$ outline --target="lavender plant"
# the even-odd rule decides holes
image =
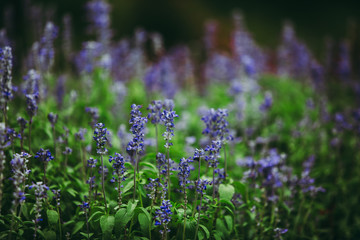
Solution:
[[[122,204],[122,198],[121,193],[122,195],[121,189],[123,186],[122,187],[122,182],[125,181],[126,177],[125,178],[126,173],[125,162],[124,158],[121,154],[117,153],[115,153],[113,158],[111,155],[109,158],[109,162],[111,163],[113,162],[112,166],[114,170],[113,175],[117,176],[116,177],[116,179],[114,176],[111,180],[112,184],[113,183],[117,181],[118,184],[116,188],[115,188],[118,192],[118,202],[119,208]]]
[[[46,183],[46,172],[47,166],[50,161],[54,159],[54,158],[51,154],[51,152],[47,149],[45,150],[41,148],[40,149],[33,158],[38,159],[42,162],[43,162],[43,182]]]
[[[95,140],[97,147],[97,154],[99,154],[101,159],[101,170],[102,170],[101,174],[102,178],[101,181],[102,185],[102,189],[105,205],[105,211],[107,214],[107,206],[104,181],[105,176],[104,169],[103,155],[105,155],[108,151],[106,147],[105,147],[108,141],[107,136],[107,129],[103,123],[97,123],[95,126],[94,134],[93,139]]]

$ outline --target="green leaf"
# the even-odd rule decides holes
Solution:
[[[54,231],[48,230],[50,231],[44,231],[43,233],[45,237],[46,240],[56,240],[56,233]]]
[[[99,219],[100,215],[104,214],[103,213],[102,211],[97,211],[93,213],[88,220],[88,222],[91,222],[95,217],[95,221]]]
[[[233,229],[233,220],[232,216],[228,215],[225,215],[224,217],[226,225],[227,225],[227,230],[228,228],[229,233],[231,233]]]
[[[210,237],[210,233],[206,226],[200,224],[199,226],[202,231],[204,232],[206,239],[209,239]]]
[[[147,162],[143,161],[138,164],[141,166],[145,166],[153,170],[153,172],[157,173],[157,171],[158,171],[156,166],[154,164]]]
[[[231,200],[235,192],[235,190],[233,186],[229,184],[220,184],[219,189],[219,191],[220,199]]]
[[[89,233],[89,235],[87,233],[81,232],[80,233],[81,235],[88,239],[91,238],[91,236],[95,233]],[[89,238],[87,237],[89,236]]]
[[[130,181],[126,184],[122,190],[122,194],[124,194],[128,191],[133,188],[134,184],[134,183],[132,180]]]
[[[80,221],[76,223],[73,229],[72,234],[74,235],[75,234],[80,230],[81,230],[85,223],[84,221]]]
[[[58,223],[59,217],[58,213],[54,210],[47,210],[47,214],[49,226],[50,226],[54,225]]]
[[[149,235],[149,231],[150,221],[149,217],[145,214],[144,213],[140,213],[138,216],[138,220],[140,225],[141,231],[147,236]]]
[[[100,218],[100,225],[103,235],[103,239],[110,239],[112,234],[113,229],[115,224],[115,217],[110,215],[111,216],[107,216],[105,215]]]

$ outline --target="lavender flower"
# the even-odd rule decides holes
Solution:
[[[288,232],[288,229],[276,228],[274,230],[275,233],[274,238],[279,239],[277,240],[281,240],[282,239],[281,235],[286,234],[284,233]]]
[[[51,154],[51,153],[48,149],[44,150],[45,149],[41,148],[40,149],[33,158],[38,159],[43,162],[48,162],[54,159],[54,158]]]
[[[92,121],[88,124],[90,124],[92,128],[94,128],[99,119],[100,115],[99,117],[99,112],[98,108],[92,107],[87,107],[86,106],[85,111],[90,114],[91,120]]]
[[[197,180],[195,184],[196,184],[196,190],[199,195],[200,193],[200,197],[201,195],[202,197],[207,189],[207,186],[211,184],[211,182],[205,179],[200,179],[198,180]]]
[[[41,80],[41,76],[36,70],[32,69],[30,69],[27,74],[23,78],[25,82],[24,83],[23,92],[26,94],[34,94],[38,92],[39,92],[39,85]]]
[[[161,121],[161,117],[163,109],[163,104],[161,100],[154,100],[156,101],[152,101],[152,103],[148,106],[147,110],[151,111],[150,112],[148,115],[148,119],[150,120],[152,124],[159,124]]]
[[[97,159],[95,159],[91,157],[86,161],[88,162],[87,167],[91,168],[95,168],[97,163]]]
[[[71,148],[66,146],[64,151],[63,152],[64,155],[68,155],[67,156],[72,154],[72,149]]]
[[[182,158],[181,160],[180,158],[179,168],[178,166],[179,174],[178,172],[179,184],[180,186],[185,188],[187,184],[191,183],[190,182],[189,178],[190,174],[190,172],[192,169],[190,165],[190,164],[192,161],[193,163],[192,158]],[[181,189],[180,191],[182,191]]]
[[[87,129],[85,128],[80,128],[79,131],[74,134],[76,142],[77,141],[84,141],[85,137],[84,139],[84,135],[87,133]]]
[[[109,162],[111,163],[113,162],[112,166],[114,170],[112,175],[116,175],[117,179],[118,185],[116,188],[116,189],[118,192],[118,201],[119,207],[122,203],[121,193],[121,187],[122,187],[121,183],[126,179],[125,175],[126,171],[124,158],[121,154],[117,153],[115,153],[113,158],[111,155],[109,158]],[[114,183],[116,180],[114,176],[111,181],[112,182]]]
[[[164,146],[167,150],[168,149],[173,145],[171,142],[172,138],[174,135],[174,126],[175,128],[174,122],[174,118],[178,117],[178,116],[174,110],[173,112],[174,104],[173,102],[174,101],[166,99],[164,103],[164,109],[161,115],[161,120],[164,124],[166,128],[166,130],[163,134],[164,139],[166,142]]]
[[[30,122],[31,122],[33,117],[37,114],[38,108],[38,97],[39,99],[38,93],[34,93],[36,94],[29,94],[25,95],[26,99],[27,107],[27,112],[30,118]]]
[[[259,111],[266,112],[272,107],[273,101],[272,94],[270,92],[266,92],[265,95],[264,101],[263,102],[260,106],[259,108],[261,110]]]
[[[133,139],[128,143],[127,149],[126,149],[130,156],[134,156],[136,154],[142,154],[144,150],[144,133],[145,123],[147,123],[147,118],[145,117],[141,117],[141,113],[139,109],[143,106],[139,105],[134,104],[130,107],[132,108],[130,121],[128,122],[132,125],[130,129],[133,135]]]
[[[56,202],[56,207],[59,208],[60,206],[61,195],[60,192],[61,190],[59,189],[57,190],[50,190],[53,192],[54,196],[53,198]]]
[[[44,202],[47,198],[47,191],[50,189],[42,182],[37,182],[36,184],[32,184],[29,188],[30,189],[34,188],[35,192],[34,194],[35,194],[36,201],[34,205],[35,219],[33,221],[35,225],[34,239],[35,237],[36,239],[37,229],[41,228],[42,227],[37,224],[42,221],[43,221],[41,214],[41,212],[43,209],[43,204]]]
[[[45,27],[43,36],[41,39],[40,43],[40,47],[38,55],[39,67],[43,73],[49,71],[53,65],[54,63],[54,59],[55,53],[53,43],[58,33],[58,29],[52,22],[48,22]]]
[[[28,154],[23,152],[20,154],[15,153],[13,158],[10,163],[12,170],[13,175],[10,179],[14,182],[13,183],[15,189],[13,195],[14,196],[13,205],[15,207],[13,210],[15,214],[16,212],[16,208],[18,203],[22,204],[25,200],[25,194],[24,189],[26,186],[26,182],[28,178],[28,174],[32,171],[27,168],[28,160],[31,156]]]
[[[58,117],[58,115],[51,112],[51,113],[48,114],[48,119],[51,124],[52,128],[54,128],[56,123],[57,123]]]
[[[12,92],[12,51],[11,47],[7,46],[2,49],[0,47],[0,92],[1,96],[0,103],[5,104],[10,100],[13,98]]]
[[[222,142],[220,141],[212,141],[212,143],[211,144],[206,146],[205,151],[208,154],[205,156],[205,160],[208,164],[210,168],[211,167],[215,169],[218,166],[219,162],[220,155],[219,153],[222,146]]]
[[[312,196],[314,196],[319,192],[325,192],[325,189],[321,187],[318,187],[314,186],[315,179],[314,179],[310,177],[310,173],[315,161],[315,158],[312,154],[303,164],[303,171],[301,175],[301,178],[298,183],[303,193],[308,193]]]
[[[170,200],[163,200],[160,209],[156,210],[155,225],[157,226],[161,225],[163,226],[163,230],[158,231],[163,235],[163,239],[167,232],[170,232],[170,229],[168,229],[168,225],[171,220],[171,215],[173,214],[171,210],[172,204],[171,206]]]
[[[205,135],[208,135],[211,139],[212,140],[218,139],[222,141],[226,138],[227,139],[231,139],[231,137],[229,134],[228,123],[227,119],[228,113],[227,109],[218,109],[216,110],[212,108],[200,119],[205,123],[206,128],[201,132]]]
[[[106,1],[100,0],[93,0],[87,3],[88,16],[91,24],[90,29],[90,31],[96,34],[97,38],[98,41],[105,45],[109,44],[109,42],[111,37],[110,24],[110,6]]]
[[[108,150],[105,147],[105,146],[108,142],[107,135],[107,129],[103,123],[97,123],[95,126],[94,134],[93,138],[95,141],[97,145],[97,153],[101,155],[105,155],[106,154]]]

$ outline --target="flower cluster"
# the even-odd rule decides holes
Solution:
[[[212,143],[211,144],[206,146],[205,151],[207,154],[205,157],[205,161],[207,162],[210,167],[215,168],[218,166],[219,162],[220,154],[220,150],[222,146],[222,142],[218,140],[216,141],[212,141]]]
[[[226,118],[227,118],[228,114],[228,110],[226,109],[218,109],[216,110],[212,108],[200,119],[205,123],[205,128],[202,133],[205,135],[209,136],[211,140],[213,140],[218,139],[222,141],[226,138],[231,140],[231,136],[229,135],[228,122]]]
[[[53,200],[54,198],[56,202],[56,206],[59,207],[60,207],[60,201],[61,195],[60,191],[62,190],[59,189],[57,190],[52,190],[52,191],[54,195]]]
[[[28,94],[24,97],[26,97],[27,109],[26,109],[28,114],[31,120],[37,113],[38,109],[38,101],[39,97],[38,93],[33,93],[35,94]]]
[[[106,154],[108,150],[107,150],[105,146],[108,143],[107,132],[108,134],[107,129],[103,123],[97,123],[95,126],[94,134],[93,138],[95,141],[97,145],[97,153],[101,155],[102,155]]]
[[[39,87],[41,79],[41,75],[35,70],[34,69],[30,69],[27,74],[23,78],[25,82],[24,83],[23,90],[24,94],[34,94],[38,92],[39,92]]]
[[[260,106],[260,108],[259,106],[260,111],[265,112],[269,110],[272,106],[273,102],[272,94],[270,92],[266,92],[265,95],[265,97],[263,102]]]
[[[170,200],[162,200],[162,205],[161,203],[160,209],[156,210],[156,216],[155,225],[157,226],[162,225],[164,229],[159,231],[162,234],[166,234],[166,232],[170,232],[170,229],[168,229],[168,225],[171,220],[171,215],[173,214],[171,210],[172,205],[170,202]]]
[[[303,164],[303,171],[301,175],[301,179],[299,180],[299,184],[303,193],[308,193],[312,196],[314,196],[319,192],[325,192],[325,189],[321,187],[318,187],[314,186],[315,179],[311,178],[310,176],[310,172],[313,166],[315,161],[315,157],[314,156],[310,156]]]
[[[110,5],[103,0],[93,0],[87,3],[88,15],[90,22],[91,22],[90,31],[94,32],[97,36],[99,42],[106,44],[110,41],[111,34],[110,29]]]
[[[134,104],[130,107],[132,108],[130,121],[128,122],[132,125],[130,129],[133,135],[133,136],[132,140],[128,143],[127,149],[126,149],[130,156],[132,156],[135,154],[142,154],[144,150],[144,131],[145,125],[147,122],[147,118],[145,117],[141,117],[142,114],[139,109],[143,106]]]
[[[97,159],[95,159],[91,157],[87,160],[87,167],[91,168],[95,168],[97,163]]]
[[[32,156],[24,152],[20,154],[15,153],[13,158],[10,163],[12,170],[13,175],[10,179],[14,182],[13,183],[15,189],[13,194],[14,198],[13,205],[16,206],[18,202],[19,203],[21,204],[25,199],[25,195],[24,190],[26,182],[28,178],[28,174],[32,171],[27,168],[28,161],[28,159]]]
[[[43,162],[48,162],[54,159],[54,158],[51,154],[51,152],[47,149],[45,150],[41,148],[40,149],[33,158],[38,159]]]
[[[1,96],[0,101],[3,103],[7,102],[13,98],[12,92],[12,51],[11,47],[7,46],[2,49],[0,47],[0,92]]]
[[[168,149],[173,145],[170,141],[171,141],[173,136],[174,136],[174,126],[175,128],[174,122],[174,118],[178,116],[174,110],[173,111],[174,105],[174,104],[172,100],[168,100],[168,99],[164,101],[164,109],[161,115],[161,120],[164,124],[166,128],[166,130],[163,134],[164,139],[166,142],[164,146]]]
[[[35,218],[34,222],[37,223],[44,220],[41,217],[41,212],[43,208],[42,207],[43,203],[47,198],[47,191],[50,189],[42,182],[37,182],[36,184],[32,184],[29,188],[30,189],[34,188],[35,192],[35,196],[36,200],[34,207],[35,213]]]
[[[91,119],[90,125],[92,126],[90,127],[95,127],[95,126],[98,121],[100,116],[99,117],[99,112],[98,108],[92,107],[87,107],[85,108],[85,112],[86,112],[90,115]]]
[[[76,142],[77,141],[84,141],[84,136],[87,132],[87,129],[85,128],[80,128],[79,131],[74,134]]]
[[[163,109],[163,104],[161,100],[154,100],[156,101],[152,101],[151,105],[150,103],[147,109],[150,111],[148,115],[148,119],[150,120],[152,124],[159,124],[161,121],[161,117]]]
[[[38,55],[39,66],[42,72],[46,72],[50,70],[54,63],[54,59],[55,53],[53,43],[58,33],[58,29],[52,22],[48,22],[45,27],[43,36],[41,39],[40,43],[40,47]]]
[[[52,128],[54,128],[56,123],[57,123],[58,118],[58,114],[55,114],[51,112],[52,113],[49,113],[47,117],[48,117],[48,119],[51,124]]]
[[[118,181],[125,181],[125,171],[126,173],[125,162],[124,157],[120,154],[119,153],[115,153],[113,158],[111,155],[109,158],[109,162],[112,163],[113,163],[112,166],[114,170],[113,175],[116,175],[118,179]],[[115,177],[113,177],[111,181],[112,182],[116,182]]]
[[[187,184],[191,183],[190,182],[189,178],[190,174],[190,171],[193,169],[190,163],[193,162],[192,158],[183,158],[179,160],[181,161],[180,162],[178,167],[179,173],[178,172],[179,184],[180,186],[185,188]],[[181,189],[180,191],[182,191]]]
[[[207,186],[211,184],[211,182],[205,179],[200,179],[195,181],[196,189],[197,193],[201,195],[202,196],[203,196],[207,188]]]

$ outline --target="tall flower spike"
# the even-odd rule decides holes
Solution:
[[[34,207],[35,217],[35,218],[33,221],[35,225],[34,237],[36,240],[37,229],[38,229],[42,228],[37,224],[42,221],[43,221],[41,214],[41,212],[43,209],[43,204],[44,202],[47,198],[47,191],[50,189],[42,182],[37,182],[36,184],[32,184],[29,188],[30,189],[34,188],[35,192],[34,193],[36,199]]]
[[[105,155],[108,151],[105,146],[106,145],[108,141],[107,136],[107,129],[103,123],[97,123],[95,126],[94,134],[93,138],[95,141],[97,145],[97,153],[101,155]]]
[[[41,76],[36,70],[32,69],[30,69],[27,74],[23,77],[24,81],[23,86],[23,93],[26,94],[34,94],[38,92],[39,92],[39,85],[41,81]]]
[[[173,214],[171,210],[172,204],[171,206],[170,200],[163,200],[159,210],[156,210],[155,225],[157,226],[161,225],[163,226],[163,230],[158,231],[163,235],[163,239],[167,232],[170,232],[170,229],[168,229],[168,225],[171,220],[171,215]]]
[[[52,128],[54,128],[56,123],[57,123],[58,117],[58,115],[51,112],[52,113],[49,113],[47,117],[48,117],[48,119],[52,126]]]
[[[0,47],[0,93],[1,98],[0,100],[3,105],[5,103],[12,99],[13,95],[12,94],[12,51],[11,47],[7,46],[2,49]]]
[[[190,172],[192,168],[191,168],[190,164],[192,161],[193,163],[192,158],[181,158],[180,161],[178,169],[179,171],[178,175],[179,181],[179,185],[182,187],[186,187],[186,185],[190,183],[189,176],[190,176]]]
[[[148,119],[150,120],[152,124],[159,124],[161,121],[161,117],[163,108],[163,104],[161,100],[154,100],[156,101],[152,101],[151,105],[150,103],[147,109],[151,112],[148,115]]]
[[[47,150],[45,150],[41,148],[40,149],[33,158],[38,159],[43,162],[48,162],[54,159],[54,157],[52,156],[50,151],[46,149]]]
[[[36,116],[38,109],[38,93],[34,93],[36,94],[28,94],[24,97],[26,97],[27,108],[27,112],[31,120],[34,116]]]
[[[227,119],[226,119],[228,115],[228,110],[226,109],[218,109],[216,110],[212,108],[201,119],[205,124],[206,128],[204,129],[202,133],[209,136],[211,140],[219,139],[222,141],[226,139],[224,138],[230,139],[231,137],[229,134],[228,123]]]
[[[13,176],[9,179],[13,181],[13,184],[15,189],[13,195],[14,196],[13,205],[15,207],[13,210],[16,214],[16,209],[17,205],[23,203],[25,200],[25,194],[24,189],[26,186],[26,182],[28,178],[28,174],[32,171],[27,168],[28,159],[32,156],[24,152],[20,154],[15,153],[13,158],[10,163],[11,165]]]
[[[113,173],[113,175],[115,175],[117,179],[116,180],[114,176],[111,181],[112,182],[118,181],[118,185],[116,188],[116,189],[118,192],[118,202],[119,206],[122,204],[121,189],[123,187],[121,183],[126,180],[125,175],[126,171],[124,158],[121,154],[117,153],[115,153],[113,158],[111,155],[109,158],[109,162],[114,164],[112,166],[114,170]]]
[[[134,104],[130,107],[132,108],[130,121],[128,122],[132,125],[130,129],[133,135],[133,139],[128,143],[127,150],[127,151],[131,157],[135,154],[142,154],[144,150],[144,135],[145,123],[147,123],[147,118],[145,117],[141,117],[141,113],[139,109],[143,106]]]
[[[179,117],[173,109],[174,108],[174,104],[172,100],[167,99],[167,100],[164,101],[164,109],[161,116],[161,119],[164,124],[166,128],[166,130],[163,134],[164,139],[166,142],[164,146],[168,149],[173,145],[171,142],[172,138],[174,135],[174,126],[175,128],[174,122],[174,118]]]
[[[55,54],[54,47],[54,41],[57,36],[58,32],[58,28],[51,22],[47,22],[47,23],[44,30],[44,34],[40,42],[40,46],[38,59],[39,63],[39,67],[43,73],[47,72],[50,70],[54,63],[54,58]]]

